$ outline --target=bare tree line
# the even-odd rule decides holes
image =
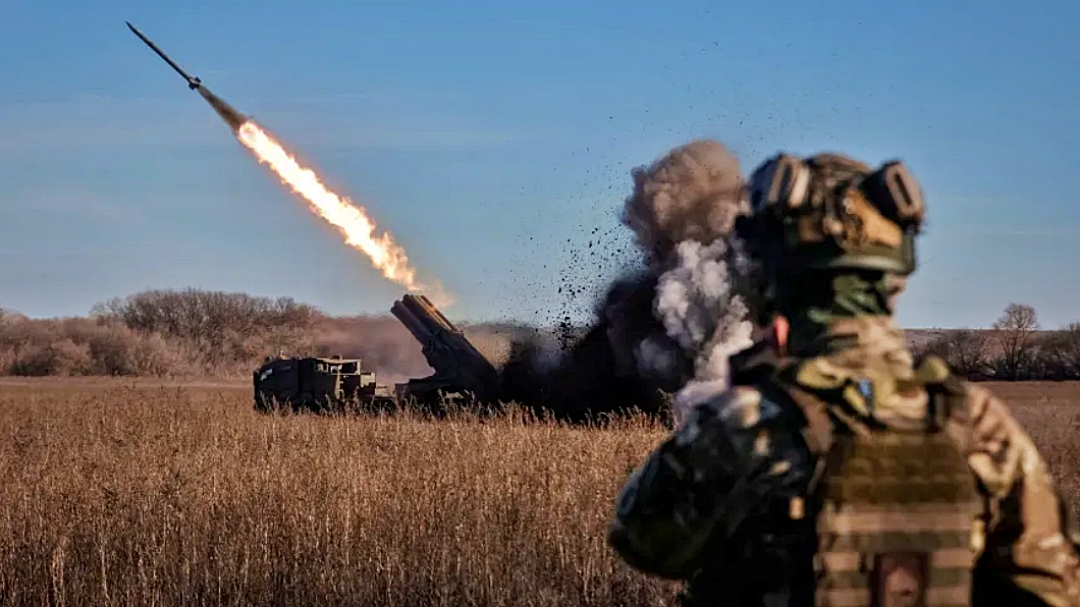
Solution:
[[[248,294],[188,289],[180,290],[150,290],[96,304],[88,317],[34,319],[0,308],[0,376],[62,376],[235,377],[248,377],[269,355],[338,356],[362,358],[366,367],[391,382],[431,373],[419,344],[394,317],[328,316],[312,306],[286,298],[257,297]],[[499,327],[465,327],[472,338],[482,350],[485,337]]]
[[[400,323],[389,317],[334,317],[293,299],[257,297],[247,294],[187,289],[147,291],[97,304],[86,318],[33,319],[0,309],[0,375],[41,376],[77,376],[81,375],[245,377],[268,356],[279,354],[358,357],[387,380],[397,381],[430,373],[420,347]],[[1010,304],[990,330],[945,330],[930,341],[913,345],[918,358],[933,354],[943,357],[956,372],[974,380],[1080,380],[1080,322],[1055,331],[1041,331],[1035,310],[1030,305]],[[513,331],[515,327],[479,325],[464,327],[481,350]]]
[[[267,356],[282,353],[318,354],[320,327],[326,325],[323,315],[313,307],[285,298],[275,299],[244,294],[188,289],[184,290],[151,290],[101,303],[93,307],[89,317],[34,319],[8,312],[0,312],[0,374],[28,376],[73,376],[90,375],[204,377],[246,376]]]
[[[1042,331],[1034,308],[1026,304],[1012,303],[1007,306],[1001,316],[989,330],[951,330],[942,332],[940,336],[915,348],[917,359],[933,354],[947,361],[955,372],[973,380],[1019,381],[1030,380],[1080,380],[1080,323],[1072,323],[1059,330]]]

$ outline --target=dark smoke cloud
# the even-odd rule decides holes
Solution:
[[[748,311],[735,285],[750,268],[731,232],[736,216],[746,209],[742,177],[737,159],[719,142],[700,139],[674,149],[651,165],[632,170],[633,192],[626,200],[620,220],[635,233],[642,269],[624,274],[610,284],[595,308],[595,323],[569,344],[539,337],[516,341],[501,376],[504,399],[551,410],[560,417],[575,420],[634,407],[659,415],[672,407],[677,421],[686,408],[727,386],[727,356],[749,345],[751,326],[744,320]]]
[[[692,376],[693,363],[666,334],[652,312],[656,276],[644,275],[622,277],[614,282],[597,306],[595,323],[567,346],[561,336],[537,336],[515,342],[508,362],[501,370],[503,398],[536,408],[548,409],[564,420],[581,421],[588,417],[636,407],[650,413],[658,414],[664,410],[669,400],[665,393],[674,391]],[[636,350],[641,343],[650,343],[668,359],[663,368],[639,364],[640,355]]]

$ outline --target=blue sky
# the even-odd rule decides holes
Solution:
[[[874,163],[899,156],[916,172],[928,194],[930,225],[921,245],[923,263],[898,313],[906,327],[987,326],[1012,300],[1032,304],[1047,328],[1080,320],[1080,275],[1071,261],[1080,255],[1080,77],[1080,45],[1074,35],[1080,3],[949,0],[926,2],[475,2],[254,1],[250,2],[67,2],[4,0],[0,17],[0,305],[35,316],[83,315],[97,301],[150,288],[200,287],[297,298],[334,313],[385,313],[402,289],[386,281],[250,157],[205,103],[124,27],[128,19],[217,94],[259,121],[394,234],[423,273],[438,276],[459,302],[446,311],[451,318],[549,320],[556,315],[587,313],[593,293],[634,254],[616,215],[631,186],[630,170],[695,137],[714,137],[734,149],[746,171],[780,148],[799,153],[838,150]],[[566,283],[583,291],[567,296]]]

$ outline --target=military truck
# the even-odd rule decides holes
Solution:
[[[396,384],[393,390],[376,384],[375,372],[364,372],[361,359],[323,358],[283,358],[269,359],[253,373],[255,408],[260,411],[269,411],[277,407],[287,407],[295,411],[341,411],[354,404],[366,410],[386,410],[394,407],[396,401],[415,402],[431,410],[448,401],[490,401],[497,398],[498,376],[495,366],[426,297],[406,294],[391,307],[391,312],[420,343],[427,362],[436,371],[433,375]]]
[[[467,337],[442,314],[427,297],[406,294],[391,307],[391,312],[421,344],[423,353],[428,363],[436,372],[431,376],[409,380],[395,385],[395,395],[400,399],[412,399],[426,405],[436,405],[447,400],[474,401],[488,401],[497,397],[498,375],[495,366],[469,341]]]
[[[308,411],[327,412],[344,410],[353,405],[365,407],[384,405],[393,399],[387,389],[376,384],[375,373],[363,370],[361,359],[344,359],[336,356],[327,358],[311,357],[284,358],[280,356],[266,361],[260,368],[253,372],[255,409],[261,412],[268,412],[277,408],[288,408],[295,412]]]

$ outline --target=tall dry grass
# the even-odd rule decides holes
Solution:
[[[252,412],[248,388],[126,386],[113,382],[76,383],[70,380],[0,386],[0,604],[9,605],[658,605],[670,600],[677,588],[633,573],[615,559],[603,542],[614,493],[627,472],[664,436],[663,428],[642,419],[602,428],[569,428],[509,414],[485,421],[464,415],[432,423],[416,415],[369,418],[263,417]],[[1075,512],[1080,505],[1080,385],[1064,383],[1009,383],[989,386],[1007,400],[1044,452]]]
[[[603,543],[614,492],[628,470],[663,436],[662,428],[643,420],[622,422],[607,429],[573,429],[509,414],[485,421],[464,415],[433,423],[415,415],[369,418],[264,417],[251,412],[249,391],[240,389],[100,387],[34,385],[0,389],[0,604],[15,605],[655,605],[671,597],[674,588],[637,575],[616,561]]]

